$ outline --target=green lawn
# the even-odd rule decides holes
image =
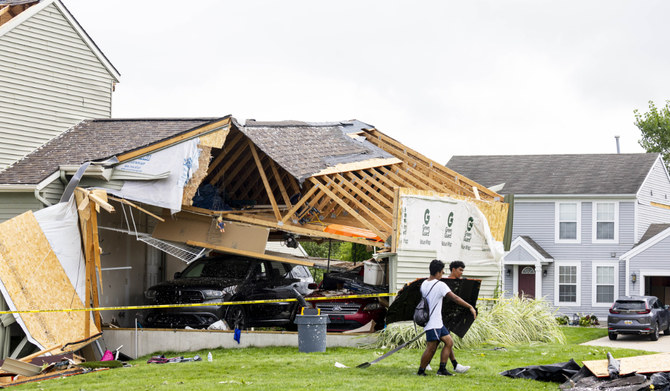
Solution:
[[[326,353],[299,353],[296,347],[231,349],[212,350],[214,362],[194,362],[174,364],[146,364],[147,357],[132,362],[133,368],[120,368],[19,386],[11,389],[86,390],[181,390],[192,389],[205,390],[214,389],[287,390],[311,388],[321,390],[388,390],[407,389],[432,390],[439,389],[460,390],[482,389],[501,390],[556,390],[559,384],[507,378],[499,375],[501,371],[522,366],[562,362],[574,358],[580,365],[582,360],[605,359],[607,351],[611,351],[616,358],[644,354],[640,351],[577,345],[579,343],[606,335],[606,329],[564,327],[567,344],[537,344],[503,347],[491,346],[455,351],[459,362],[473,367],[468,373],[447,378],[433,376],[440,360],[434,357],[432,364],[433,369],[426,378],[415,376],[421,350],[404,350],[366,369],[357,369],[356,365],[376,358],[386,351],[378,349],[328,348]],[[197,353],[206,360],[207,351],[179,353],[166,353],[167,357],[182,355],[190,357]],[[336,361],[350,368],[336,368]]]

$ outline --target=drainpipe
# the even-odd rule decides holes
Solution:
[[[52,204],[45,198],[40,194],[40,189],[38,188],[37,187],[34,191],[35,198],[41,202],[45,207],[51,206]]]

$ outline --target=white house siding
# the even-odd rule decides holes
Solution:
[[[576,200],[581,203],[581,230],[580,243],[555,243],[555,201],[521,202],[515,203],[513,240],[520,235],[528,235],[554,258],[554,262],[544,267],[547,271],[547,277],[542,276],[542,294],[553,307],[554,301],[555,271],[556,265],[565,262],[579,262],[579,269],[581,285],[580,294],[580,306],[554,307],[558,312],[571,316],[575,313],[593,313],[601,319],[607,315],[608,307],[592,306],[593,262],[619,265],[618,292],[622,295],[625,288],[623,284],[625,271],[618,258],[632,247],[634,242],[634,220],[635,204],[633,200],[618,200],[619,206],[619,242],[615,244],[593,243],[592,236],[593,223],[592,216],[593,200]]]
[[[525,249],[521,247],[517,247],[504,256],[505,262],[526,262],[533,263],[537,260]]]
[[[59,202],[65,187],[60,179],[56,179],[43,188],[40,192],[42,196],[50,203],[53,205]]]
[[[645,273],[648,275],[663,276],[670,276],[670,236],[655,244],[639,254],[631,258],[629,262],[629,274],[637,274],[637,282],[630,285],[630,295],[644,294],[645,292],[641,290],[643,283]],[[630,277],[627,278],[630,282]]]
[[[670,182],[663,164],[662,160],[658,159],[654,165],[650,173],[638,192],[638,213],[637,230],[635,240],[637,243],[651,223],[670,223],[670,209],[651,206],[649,202],[654,202],[666,205],[670,205]]]
[[[425,278],[429,276],[429,265],[432,260],[437,258],[436,252],[432,251],[424,251],[398,250],[397,259],[395,270],[390,271],[395,277],[396,284],[395,287],[390,287],[391,292],[397,292],[406,284],[418,278]],[[482,281],[479,298],[493,298],[497,288],[502,288],[499,286],[500,276],[500,272],[494,265],[484,266],[466,265],[464,274],[464,278],[481,279]],[[446,264],[445,273],[448,274],[448,265],[451,260],[443,260]]]
[[[111,93],[114,79],[53,3],[52,4],[0,37],[0,166],[0,170],[85,118],[109,118],[111,114]]]
[[[8,220],[16,216],[29,210],[33,210],[33,211],[41,209],[43,206],[35,197],[33,192],[27,192],[23,193],[0,193],[0,222]]]

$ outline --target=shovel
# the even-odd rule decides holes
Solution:
[[[424,331],[411,340],[404,343],[400,345],[378,358],[370,362],[366,362],[358,365],[357,368],[366,368],[390,356],[403,348],[409,344],[413,343],[414,342],[423,336],[426,332],[427,331]]]

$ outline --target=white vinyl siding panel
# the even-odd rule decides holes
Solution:
[[[19,159],[54,137],[86,118],[109,118],[111,114],[111,91],[114,78],[73,28],[55,5],[52,4],[0,37],[0,119],[0,170]]]
[[[666,223],[670,222],[670,209],[666,209],[649,205],[653,202],[670,205],[670,182],[662,162],[659,158],[654,165],[649,175],[638,193],[638,205],[637,228],[635,243],[639,240],[648,228],[650,224],[657,223]]]
[[[32,192],[27,192],[25,193],[0,193],[0,222],[2,222],[10,219],[29,210],[35,211],[40,209],[44,206],[37,200]]]
[[[405,284],[413,281],[418,278],[427,278],[429,275],[429,265],[432,260],[437,258],[436,251],[418,251],[398,250],[397,261],[395,271],[396,291],[399,291]],[[493,298],[496,288],[500,286],[501,280],[500,270],[497,265],[493,264],[485,265],[468,265],[467,261],[463,277],[482,280],[479,295],[480,298]],[[448,265],[452,261],[448,260],[443,260],[445,263],[445,278],[449,273]]]
[[[593,306],[593,262],[619,264],[617,277],[618,295],[624,295],[626,279],[625,263],[619,262],[618,258],[633,247],[634,242],[635,202],[631,199],[583,199],[577,200],[581,205],[581,243],[555,243],[556,213],[555,209],[556,201],[562,202],[565,200],[531,200],[515,203],[514,217],[513,240],[522,235],[530,236],[534,241],[550,254],[554,261],[542,267],[547,269],[547,276],[542,276],[542,296],[553,305],[556,300],[556,265],[562,262],[579,261],[581,286],[580,292],[581,306],[554,305],[557,312],[571,316],[577,312],[597,315],[601,322],[607,317],[607,307]],[[618,243],[593,243],[593,205],[597,202],[618,202]],[[514,254],[505,255],[505,260],[511,259],[524,260],[522,253]],[[508,294],[512,291],[511,280],[506,278],[505,290]]]
[[[57,204],[59,202],[65,187],[60,179],[56,179],[46,186],[40,191],[41,195],[46,199],[53,205]]]

